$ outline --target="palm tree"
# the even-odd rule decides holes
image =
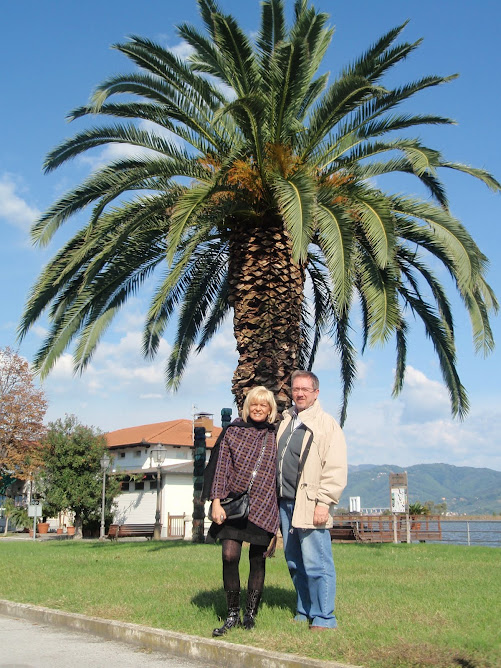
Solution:
[[[430,267],[430,258],[447,268],[469,314],[476,348],[487,353],[494,345],[488,315],[499,306],[485,279],[487,260],[462,224],[451,215],[438,168],[458,170],[477,178],[497,192],[501,185],[484,170],[452,163],[408,133],[412,127],[453,123],[442,116],[397,112],[397,107],[422,90],[448,82],[454,77],[429,76],[393,89],[382,84],[385,73],[415,50],[420,43],[395,43],[406,24],[387,32],[329,85],[327,74],[318,74],[333,32],[327,25],[328,16],[301,0],[295,0],[293,25],[287,30],[283,0],[264,0],[259,35],[253,44],[232,16],[224,14],[213,0],[197,0],[206,32],[181,24],[177,32],[193,49],[187,63],[157,44],[137,36],[114,46],[140,68],[131,74],[111,77],[97,88],[90,104],[72,111],[71,120],[93,114],[117,119],[114,125],[100,125],[75,135],[51,152],[45,162],[46,172],[93,148],[114,143],[136,146],[141,153],[109,163],[51,206],[31,230],[34,243],[45,246],[63,223],[86,207],[92,207],[87,224],[56,255],[41,274],[30,294],[19,330],[21,338],[48,307],[52,327],[34,362],[43,377],[73,340],[75,370],[83,371],[116,312],[155,269],[161,275],[144,324],[143,354],[154,357],[169,319],[177,318],[177,337],[166,368],[166,385],[177,389],[192,348],[203,349],[231,310],[239,359],[232,388],[239,406],[251,385],[264,384],[274,391],[282,408],[290,401],[288,382],[293,368],[311,368],[321,336],[331,337],[340,357],[343,394],[341,421],[346,417],[347,400],[356,376],[356,351],[351,339],[353,313],[361,313],[363,347],[396,338],[397,355],[394,395],[400,391],[404,377],[409,316],[421,319],[436,351],[455,415],[464,416],[469,404],[456,369],[453,319],[446,291]],[[376,185],[393,172],[411,174],[428,190],[428,199],[397,195]]]

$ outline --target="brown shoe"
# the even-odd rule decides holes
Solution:
[[[336,631],[337,629],[335,628],[313,625],[309,627],[310,629],[310,631],[316,631],[314,632],[323,631]]]

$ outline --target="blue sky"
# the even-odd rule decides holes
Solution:
[[[175,32],[175,25],[184,22],[199,24],[196,2],[111,0],[82,2],[21,0],[2,4],[3,33],[0,49],[2,96],[1,115],[3,131],[0,147],[0,347],[16,345],[16,330],[29,289],[44,264],[85,219],[74,219],[44,250],[30,246],[28,229],[40,213],[64,192],[84,179],[97,166],[116,154],[117,149],[102,149],[80,158],[49,175],[42,174],[42,161],[49,150],[84,127],[83,120],[68,124],[64,118],[71,109],[86,102],[95,86],[112,74],[130,71],[133,65],[110,46],[132,34],[148,37],[182,54],[187,51]],[[410,18],[402,39],[409,41],[425,38],[419,50],[392,71],[388,84],[405,83],[428,74],[461,74],[453,83],[423,93],[412,101],[412,111],[441,114],[456,119],[459,125],[421,130],[418,135],[429,145],[442,151],[448,159],[486,168],[501,180],[499,113],[500,104],[499,5],[493,0],[474,3],[445,0],[399,1],[343,3],[332,0],[317,0],[314,5],[328,12],[336,31],[324,65],[334,75],[389,29]],[[413,325],[405,387],[399,399],[391,399],[394,365],[394,344],[368,351],[359,362],[359,377],[351,399],[345,430],[351,464],[382,463],[404,466],[431,461],[501,470],[500,317],[492,319],[498,349],[486,359],[475,354],[467,315],[450,288],[456,318],[459,374],[470,395],[471,413],[463,423],[451,419],[448,400],[434,353],[420,323]],[[230,321],[205,352],[192,360],[178,394],[165,393],[162,369],[173,339],[168,331],[155,361],[144,361],[140,355],[141,329],[153,281],[128,304],[110,328],[83,377],[73,377],[69,349],[43,385],[49,402],[48,421],[71,413],[105,431],[144,423],[191,417],[193,409],[214,413],[218,424],[221,407],[232,406],[231,378],[237,360]],[[453,213],[462,220],[490,260],[489,282],[501,298],[501,197],[467,176],[451,174],[445,179]],[[321,380],[321,401],[328,411],[337,414],[340,400],[337,359],[331,346],[324,341],[315,368]],[[222,7],[236,16],[250,35],[259,28],[259,2],[255,0],[219,0]],[[19,353],[32,360],[48,324],[42,320],[21,344]],[[412,179],[387,184],[388,189],[420,194]]]

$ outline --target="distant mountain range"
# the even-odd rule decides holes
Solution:
[[[448,511],[463,514],[484,514],[501,513],[501,472],[485,468],[463,467],[437,463],[416,465],[405,468],[388,465],[369,465],[349,466],[348,484],[340,500],[340,506],[349,509],[349,498],[359,496],[362,508],[377,507],[390,507],[389,474],[407,472],[408,482],[409,503],[432,501],[436,504],[446,502]]]

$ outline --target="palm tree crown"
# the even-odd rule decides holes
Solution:
[[[293,368],[311,368],[321,336],[331,337],[340,355],[343,392],[341,422],[345,420],[347,400],[356,375],[356,352],[350,336],[354,308],[361,309],[363,347],[396,338],[397,359],[394,394],[402,388],[406,361],[408,316],[418,316],[434,345],[455,415],[463,416],[468,408],[467,396],[457,374],[453,319],[446,292],[429,265],[432,257],[448,270],[471,319],[475,346],[486,353],[494,346],[488,314],[499,306],[485,279],[487,260],[462,224],[451,215],[438,168],[459,170],[484,181],[494,191],[501,185],[485,171],[445,160],[440,153],[409,135],[409,128],[453,123],[440,116],[397,112],[398,106],[420,91],[445,83],[454,77],[429,76],[392,89],[382,83],[386,72],[409,55],[420,43],[395,43],[406,24],[387,32],[331,83],[319,70],[332,37],[327,14],[317,12],[306,0],[295,0],[293,26],[286,27],[283,0],[264,0],[258,38],[252,43],[232,16],[226,15],[213,0],[197,0],[205,29],[203,33],[186,24],[177,28],[192,50],[187,63],[149,40],[135,36],[115,47],[140,67],[132,74],[111,77],[96,89],[91,104],[72,111],[72,120],[91,114],[116,118],[114,125],[101,125],[75,135],[50,153],[44,166],[47,171],[94,147],[112,143],[132,145],[149,151],[110,163],[56,202],[32,228],[33,241],[44,246],[68,218],[91,205],[88,223],[55,256],[38,279],[29,298],[20,327],[22,337],[48,306],[52,328],[34,363],[43,376],[73,340],[75,369],[84,370],[112,317],[156,268],[161,274],[145,323],[143,351],[153,357],[170,318],[177,317],[177,336],[166,370],[167,385],[177,388],[192,348],[203,349],[231,309],[239,359],[232,386],[238,405],[251,385],[264,384],[276,393],[281,408],[290,401],[288,382]],[[430,193],[427,200],[392,193],[375,185],[394,172],[414,175]]]

